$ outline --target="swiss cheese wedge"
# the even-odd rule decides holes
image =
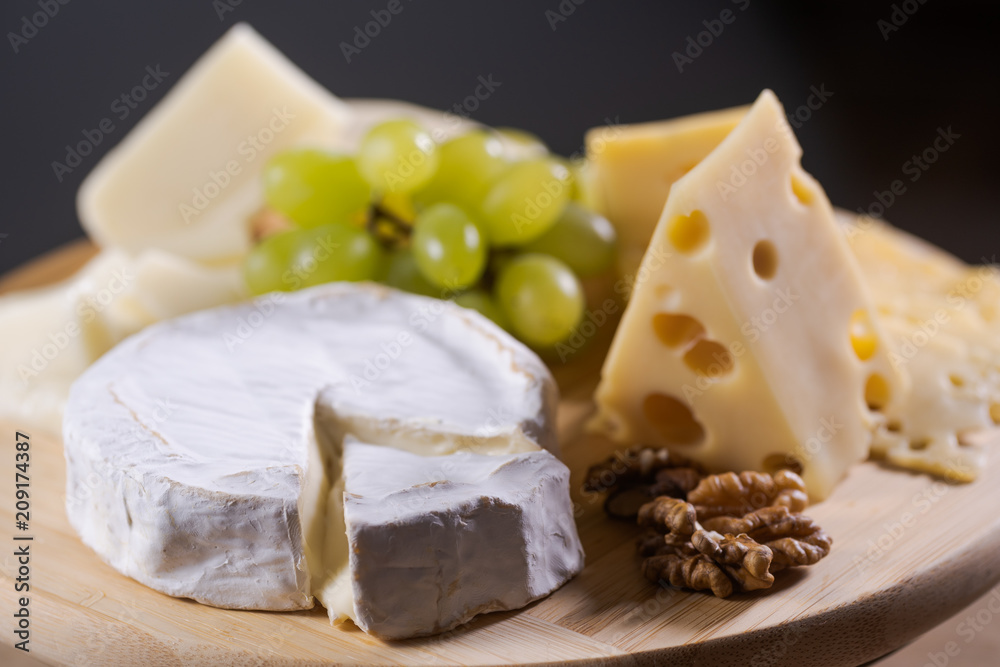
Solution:
[[[889,349],[856,264],[820,185],[799,166],[801,150],[774,93],[765,90],[737,126],[709,155],[674,184],[637,275],[635,288],[605,363],[596,396],[599,412],[593,425],[619,443],[667,446],[716,470],[771,470],[785,466],[799,468],[813,498],[825,498],[851,465],[867,457],[873,430],[906,387],[888,360]]]

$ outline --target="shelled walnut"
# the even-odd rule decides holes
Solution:
[[[634,520],[640,507],[645,503],[659,496],[668,496],[684,499],[688,493],[698,486],[705,474],[697,464],[671,453],[666,448],[633,448],[619,453],[605,461],[591,467],[584,483],[584,490],[592,492],[609,491],[604,507],[608,514],[619,519]]]
[[[757,509],[774,506],[783,506],[794,512],[801,512],[809,504],[804,482],[796,473],[786,470],[781,470],[773,475],[752,471],[712,475],[701,480],[697,487],[688,494],[687,500],[696,506],[699,518],[706,519],[711,517],[742,515]]]
[[[690,536],[699,529],[695,507],[683,500],[662,496],[646,504],[638,512],[638,522],[640,526],[654,529],[662,533],[667,533],[685,536]]]
[[[604,461],[594,465],[588,471],[584,485],[585,490],[598,492],[638,484],[653,484],[658,472],[665,469],[688,468],[698,468],[695,464],[684,458],[670,452],[665,448],[637,447],[618,452]]]
[[[662,450],[639,449],[591,468],[586,488],[611,491],[605,508],[618,519],[630,512],[646,531],[638,540],[638,553],[644,558],[642,570],[646,578],[682,588],[710,591],[720,597],[772,587],[775,573],[789,567],[815,564],[829,553],[833,540],[811,519],[798,513],[808,505],[805,487],[797,473],[782,470],[774,475],[756,472],[728,473],[707,476],[694,465]],[[642,497],[649,500],[639,506]]]
[[[686,588],[698,591],[710,590],[718,597],[723,598],[733,594],[733,584],[717,565],[704,555],[698,554],[687,557],[675,554],[668,554],[646,558],[643,564],[643,573],[646,578],[655,582],[665,579],[670,585],[680,588]]]
[[[750,513],[741,518],[723,516],[707,519],[704,523],[705,529],[732,534],[745,534],[750,538],[770,548],[774,555],[771,568],[772,572],[788,567],[800,565],[811,565],[828,555],[833,540],[810,518],[800,514],[792,514],[787,507],[777,506],[764,508]]]

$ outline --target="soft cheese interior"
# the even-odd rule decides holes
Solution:
[[[414,636],[446,629],[486,610],[516,608],[552,591],[582,568],[582,553],[569,507],[567,470],[553,455],[556,390],[547,369],[535,355],[485,318],[447,303],[369,285],[331,284],[288,295],[270,295],[243,305],[205,311],[149,327],[107,353],[74,383],[66,410],[64,433],[68,472],[67,515],[85,542],[116,568],[157,590],[227,608],[282,610],[308,608],[317,594],[335,617],[353,617],[366,631],[386,637]],[[501,536],[492,553],[510,553],[501,588],[458,586],[422,564],[407,573],[409,584],[396,591],[377,582],[405,571],[389,552],[370,547],[360,552],[348,539],[376,536],[473,572],[496,567],[497,561],[455,557],[448,549],[471,550],[479,531]],[[403,516],[379,499],[351,519],[354,497],[378,498],[424,488],[423,509]],[[436,596],[413,595],[432,615],[399,614],[390,618],[361,610],[400,606],[404,589],[437,591]],[[342,447],[349,434],[379,447],[365,475],[352,475],[351,453]],[[475,515],[476,530],[446,537],[437,527],[465,522],[468,506],[495,508]],[[471,456],[490,460],[467,475],[458,463]],[[430,518],[423,536],[408,523],[422,512]],[[525,454],[538,477],[514,474]],[[533,567],[512,570],[516,554],[533,560]],[[516,508],[523,520],[511,525],[506,507]],[[388,487],[369,484],[372,474]]]

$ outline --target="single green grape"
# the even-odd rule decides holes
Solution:
[[[440,298],[443,291],[429,282],[421,273],[410,249],[401,248],[394,251],[388,258],[384,275],[381,280],[384,284],[404,291],[421,295]]]
[[[268,237],[249,251],[243,262],[243,274],[246,285],[250,294],[255,296],[274,291],[291,291],[292,285],[282,280],[285,273],[290,267],[294,253],[299,241],[299,237],[303,232],[299,230],[281,232]]]
[[[551,227],[559,217],[569,199],[571,182],[568,170],[554,159],[540,158],[515,163],[497,179],[487,193],[481,205],[481,210],[491,243],[500,246],[521,246],[535,239]]]
[[[437,171],[425,187],[415,195],[418,201],[425,206],[441,202],[455,203],[467,210],[476,210],[485,196],[486,191],[497,177],[509,167],[509,163],[503,156],[503,146],[497,138],[482,130],[474,130],[444,142],[438,149],[439,160]]]
[[[523,254],[508,263],[499,276],[496,285],[496,297],[514,332],[520,339],[532,346],[543,348],[557,344],[570,336],[583,317],[585,304],[582,286],[568,266],[553,257],[537,254]]]
[[[553,226],[536,239],[524,246],[523,250],[527,252],[547,254],[556,258],[568,265],[578,276],[586,277],[598,274],[610,267],[614,260],[617,236],[613,225],[605,218],[599,214],[571,201],[566,206],[562,214]]]
[[[362,221],[370,204],[371,190],[368,184],[362,179],[353,158],[309,149],[281,151],[265,164],[263,176],[265,200],[269,206],[304,228],[312,228],[332,222],[358,223]]]
[[[484,290],[476,288],[462,293],[454,298],[454,302],[463,307],[475,310],[503,328],[508,329],[510,325],[506,317],[503,312],[491,296]]]
[[[438,165],[438,149],[430,135],[412,120],[400,119],[383,122],[370,129],[361,142],[358,154],[358,166],[363,177],[376,191],[383,193],[410,193],[419,190],[433,177]]]
[[[336,281],[353,281],[374,280],[381,272],[384,259],[382,249],[370,234],[363,229],[342,223],[335,223],[302,232],[298,236],[292,253],[290,267],[283,279],[290,283],[293,290]]]
[[[411,240],[413,254],[420,271],[431,283],[443,288],[458,290],[465,289],[478,281],[486,265],[487,245],[478,227],[462,209],[452,204],[438,203],[418,214]]]

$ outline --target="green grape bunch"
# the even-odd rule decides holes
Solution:
[[[400,118],[376,124],[363,138],[356,156],[310,148],[286,150],[265,164],[263,179],[265,206],[287,222],[287,228],[262,238],[244,258],[243,271],[248,291],[255,295],[276,291],[292,291],[334,281],[376,281],[411,293],[452,300],[460,306],[476,310],[536,349],[545,350],[571,337],[585,315],[585,295],[581,279],[604,275],[615,265],[616,232],[607,219],[581,203],[582,184],[576,181],[565,160],[551,154],[540,140],[523,131],[474,129],[436,145],[428,132],[412,119]]]

